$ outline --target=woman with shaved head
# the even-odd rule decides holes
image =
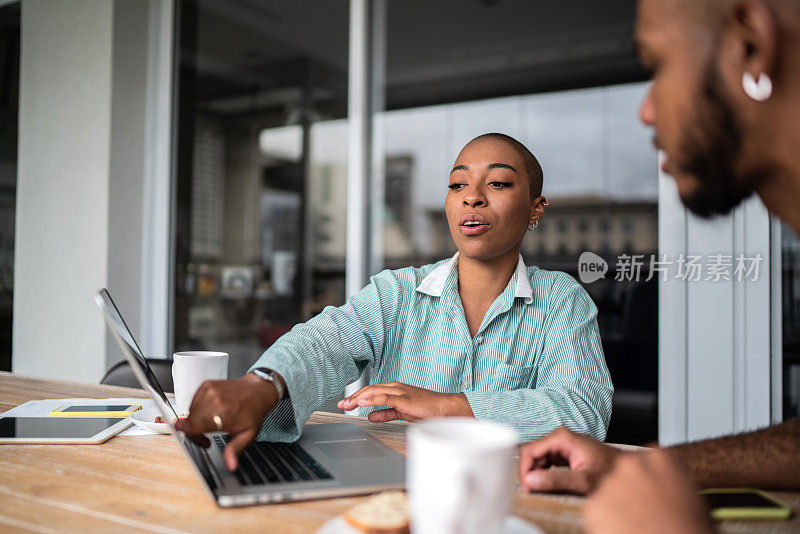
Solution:
[[[338,403],[341,408],[359,411],[373,422],[459,415],[505,422],[515,428],[524,440],[542,436],[562,425],[602,441],[610,419],[612,387],[602,352],[596,319],[597,309],[582,287],[568,275],[525,265],[519,252],[526,230],[533,230],[544,215],[546,200],[541,196],[543,171],[533,154],[519,142],[504,134],[485,134],[471,141],[461,150],[450,173],[444,211],[458,252],[455,257],[422,267],[383,271],[342,307],[329,307],[306,323],[298,325],[265,352],[246,376],[238,380],[205,382],[195,395],[188,418],[177,427],[202,442],[202,433],[222,429],[233,435],[224,455],[229,468],[236,469],[236,455],[260,433],[261,440],[295,441],[310,414],[338,395],[371,364],[371,384]]]
[[[800,0],[640,0],[636,28],[636,40],[642,63],[653,71],[653,82],[640,108],[640,119],[655,130],[655,143],[664,153],[662,169],[674,177],[682,202],[701,217],[727,213],[754,192],[769,210],[800,234],[800,43]],[[800,489],[800,418],[755,432],[698,442],[647,453],[625,454],[562,428],[521,449],[520,478],[529,491],[594,492],[586,507],[587,530],[597,533],[694,533],[714,531],[707,512],[695,492],[695,486],[751,486],[775,489]],[[546,470],[553,463],[571,466],[571,470]]]

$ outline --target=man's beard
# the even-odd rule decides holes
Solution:
[[[700,217],[707,218],[728,213],[753,193],[758,177],[751,173],[744,174],[736,172],[734,165],[741,148],[741,130],[733,110],[733,105],[714,68],[710,66],[706,69],[702,98],[696,107],[696,126],[686,133],[681,152],[686,155],[677,172],[694,176],[697,180],[697,186],[694,192],[689,196],[681,198],[685,206]]]

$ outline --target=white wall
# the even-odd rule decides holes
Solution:
[[[113,4],[102,0],[81,0],[74,2],[50,2],[46,0],[26,0],[22,5],[19,138],[15,264],[12,370],[19,373],[74,379],[99,380],[104,367],[105,339],[102,320],[92,300],[92,294],[107,282],[109,166],[111,116],[112,32]]]
[[[107,336],[103,320],[91,297],[100,287],[109,286],[136,334],[138,330],[141,280],[143,155],[147,1],[73,0],[69,2],[26,0],[22,5],[19,137],[12,370],[22,374],[95,382],[103,376],[107,363]]]
[[[671,270],[669,280],[659,282],[659,442],[665,445],[741,432],[770,424],[771,327],[770,322],[770,221],[766,210],[758,198],[749,199],[728,216],[706,221],[689,214],[681,204],[674,181],[663,174],[660,178],[659,207],[659,254],[667,254],[674,260],[678,253],[700,255],[704,261],[712,254],[752,257],[761,254],[758,279],[739,282],[734,279],[717,281],[707,280],[705,270],[700,281],[675,280],[676,269]]]
[[[146,42],[148,18],[147,0],[118,0],[113,3],[114,9],[113,15],[111,128],[108,177],[109,185],[107,222],[108,226],[107,287],[136,338],[141,340],[142,278],[143,200],[146,102],[147,84],[147,51]],[[106,369],[123,357],[111,335],[107,333]]]

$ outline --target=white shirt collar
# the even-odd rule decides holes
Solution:
[[[458,251],[450,260],[433,269],[422,281],[415,290],[433,296],[440,297],[444,288],[447,278],[457,265],[458,259]],[[517,278],[514,297],[524,298],[525,304],[531,304],[533,301],[533,293],[526,266],[520,253],[516,269]]]

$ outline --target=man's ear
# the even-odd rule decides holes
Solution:
[[[734,61],[734,69],[739,81],[739,92],[744,91],[741,87],[741,76],[748,71],[756,80],[761,74],[765,74],[774,80],[777,74],[779,28],[775,14],[769,6],[762,0],[743,0],[734,4],[726,27],[723,31],[723,38],[720,52],[724,54],[727,52]]]

